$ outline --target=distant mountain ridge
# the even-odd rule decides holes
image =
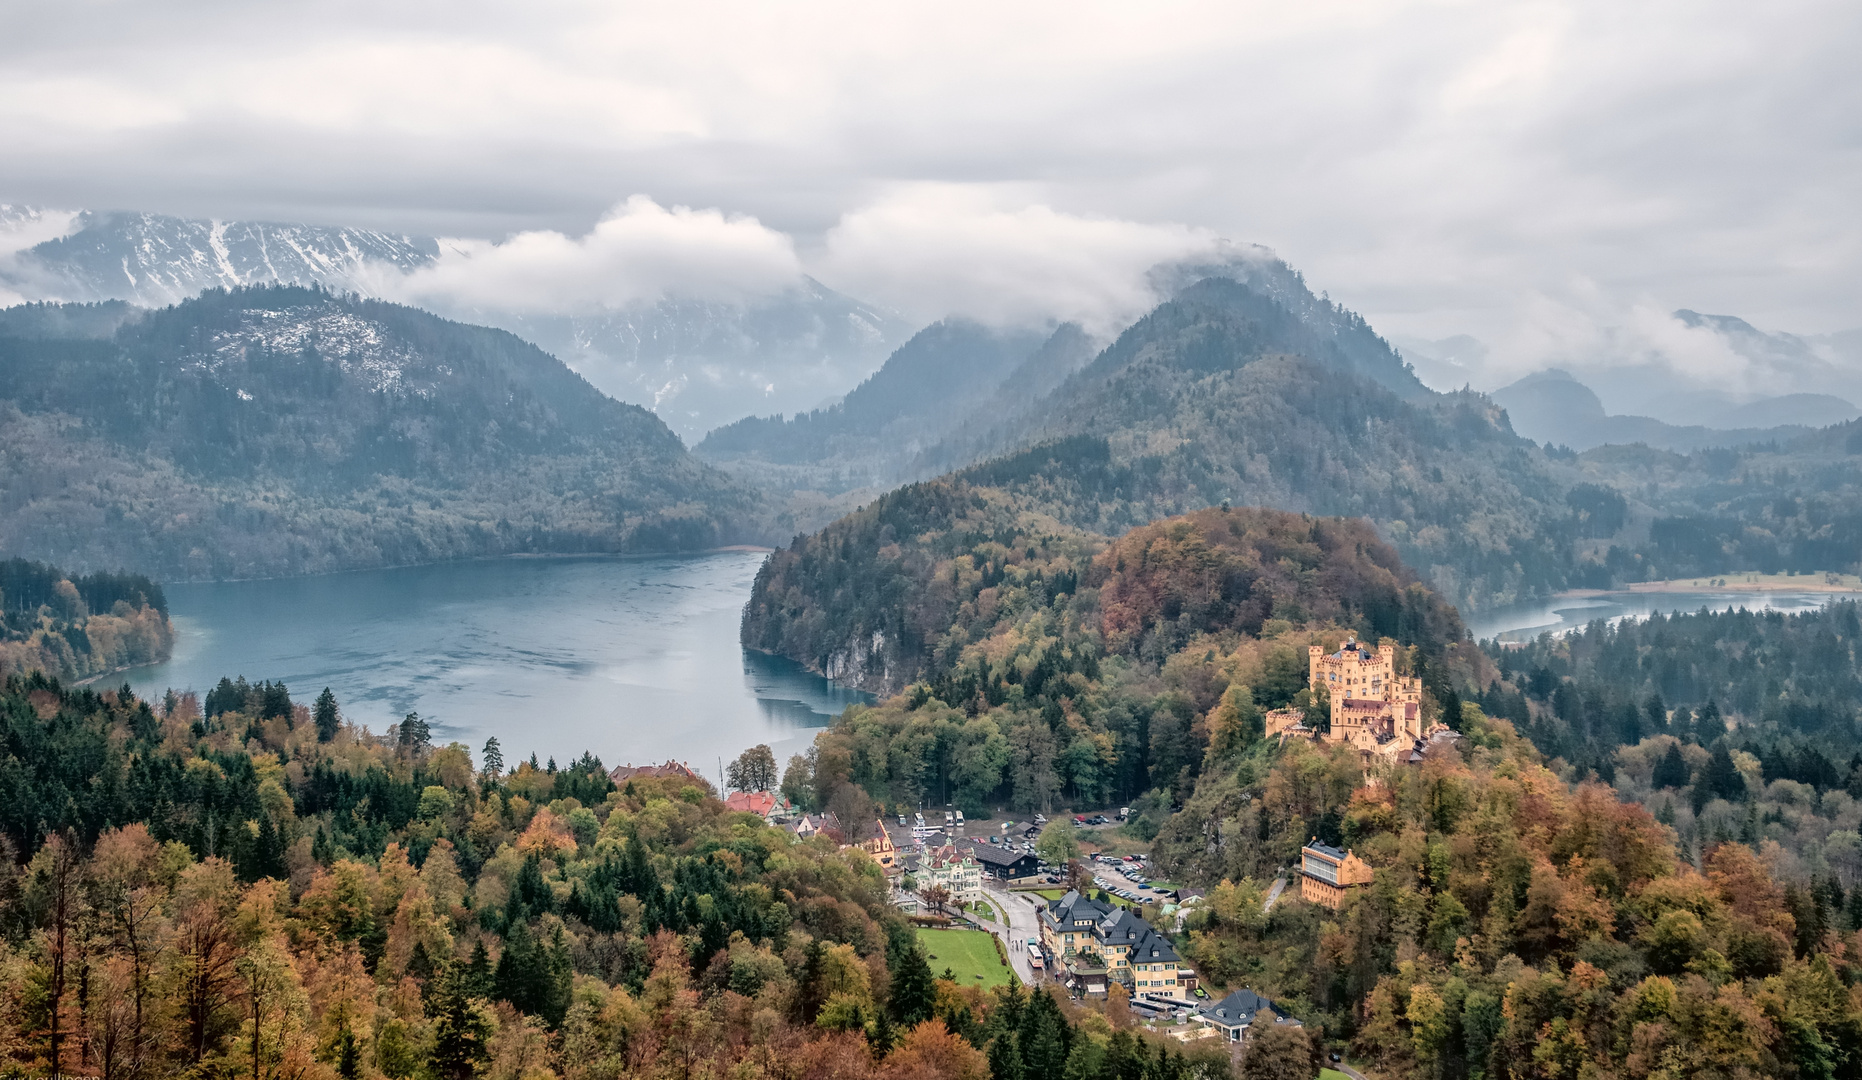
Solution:
[[[46,241],[19,253],[0,281],[32,299],[86,302],[120,299],[151,308],[168,306],[210,289],[285,283],[353,289],[372,263],[404,271],[429,263],[439,254],[436,240],[351,228],[270,223],[191,220],[144,212],[78,213],[71,234]]]
[[[740,538],[755,497],[688,455],[677,437],[648,411],[607,398],[554,358],[506,332],[454,323],[415,309],[291,285],[210,291],[161,311],[138,313],[121,305],[27,305],[0,314],[0,550],[80,568],[130,566],[166,578],[227,578],[301,573],[529,551],[618,551],[704,548]]]
[[[953,319],[928,327],[895,352],[872,378],[831,407],[793,416],[753,416],[716,430],[694,448],[699,455],[757,483],[819,489],[828,495],[925,479],[1055,435],[1051,395],[1096,357],[1101,345],[1075,324],[1064,324],[1044,339],[1013,329],[998,329]],[[1264,248],[1229,243],[1209,257],[1160,264],[1148,273],[1149,286],[1165,299],[1214,287],[1208,282],[1230,281],[1257,306],[1251,317],[1272,321],[1286,349],[1317,358],[1330,369],[1361,377],[1410,402],[1432,397],[1407,364],[1355,313],[1313,295],[1298,272]]]
[[[863,487],[885,486],[920,478],[917,457],[963,423],[979,416],[1009,415],[1018,401],[1037,399],[1091,357],[1093,344],[1078,326],[1069,323],[1047,334],[1029,330],[991,328],[968,320],[951,319],[932,324],[895,351],[883,366],[834,405],[793,416],[749,417],[711,432],[693,452],[742,475],[786,479],[795,488],[817,487],[832,494]]]
[[[1596,393],[1569,373],[1557,368],[1532,374],[1489,395],[1506,410],[1515,431],[1536,441],[1582,451],[1605,445],[1644,444],[1654,448],[1685,453],[1707,448],[1789,441],[1824,426],[1853,419],[1860,411],[1848,402],[1834,396],[1801,394],[1777,397],[1730,409],[1716,417],[1720,424],[1679,426],[1644,416],[1608,415]],[[1744,418],[1775,421],[1767,426],[1739,427],[1739,422]],[[1813,419],[1822,423],[1776,423],[1787,418]]]
[[[673,297],[614,310],[570,315],[538,315],[487,308],[444,309],[440,314],[511,331],[563,359],[608,395],[654,409],[684,438],[695,443],[707,430],[758,409],[792,411],[813,407],[872,372],[912,330],[903,317],[803,278],[785,292],[736,305]],[[210,288],[293,283],[378,296],[402,274],[431,265],[442,255],[440,240],[361,229],[276,223],[201,220],[134,212],[78,213],[65,235],[39,242],[0,259],[0,297],[69,302],[124,300],[147,309],[171,305]],[[50,219],[34,208],[0,206],[0,229],[44,230]]]
[[[975,605],[993,603],[1002,569],[1073,529],[1089,537],[1115,537],[1157,520],[1218,505],[1255,506],[1306,514],[1368,519],[1442,596],[1469,610],[1554,592],[1570,583],[1582,519],[1568,496],[1582,475],[1509,430],[1503,412],[1477,393],[1439,395],[1421,386],[1401,359],[1354,315],[1318,300],[1301,315],[1264,290],[1228,277],[1210,277],[1182,288],[1047,394],[1018,408],[1022,421],[969,432],[947,461],[980,452],[983,460],[880,496],[816,534],[799,537],[764,568],[747,606],[742,639],[861,685],[894,687],[928,657],[943,658],[957,630],[944,625],[957,579],[982,587]],[[1272,615],[1299,623],[1307,616],[1290,600]]]

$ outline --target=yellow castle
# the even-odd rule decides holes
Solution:
[[[1310,684],[1315,690],[1324,686],[1330,702],[1330,729],[1321,738],[1326,742],[1348,744],[1364,752],[1392,757],[1409,752],[1423,735],[1420,679],[1395,674],[1395,646],[1383,644],[1374,651],[1354,640],[1347,640],[1339,650],[1328,655],[1321,646],[1309,646]],[[1277,710],[1267,716],[1267,734],[1308,734],[1297,710]]]

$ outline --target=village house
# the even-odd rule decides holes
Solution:
[[[952,903],[959,905],[970,905],[982,899],[982,867],[970,852],[954,846],[947,845],[926,849],[922,855],[907,858],[905,869],[914,879],[920,889],[940,885],[949,891]]]
[[[798,816],[783,827],[799,839],[807,839],[824,831],[832,830],[837,836],[841,830],[837,817],[830,811],[818,815],[805,813]]]
[[[970,844],[969,849],[986,874],[1005,881],[1012,881],[1036,875],[1039,871],[1039,860],[1035,855],[1011,850],[1004,846],[978,842]]]
[[[1223,1033],[1232,1044],[1246,1042],[1253,1031],[1269,1023],[1297,1027],[1303,1026],[1298,1020],[1287,1015],[1270,1001],[1249,989],[1242,988],[1219,1000],[1199,1006],[1195,1011],[1196,1019]]]
[[[873,836],[857,845],[847,845],[860,847],[879,864],[888,877],[898,876],[903,870],[899,852],[894,843],[891,835],[882,819],[877,819],[875,825],[875,831]]]
[[[732,811],[753,813],[759,815],[768,823],[773,823],[788,812],[790,808],[787,801],[768,791],[746,792],[731,792],[724,801],[727,807]]]

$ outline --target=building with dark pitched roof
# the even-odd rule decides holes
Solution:
[[[1302,1026],[1298,1020],[1288,1016],[1270,1001],[1249,989],[1242,988],[1219,1000],[1198,1007],[1194,1012],[1198,1019],[1224,1032],[1230,1042],[1244,1042],[1261,1026],[1269,1023],[1290,1026]]]
[[[986,873],[999,879],[1012,880],[1033,875],[1038,872],[1039,860],[1032,854],[1020,853],[987,843],[976,843],[971,846],[970,852]]]
[[[1107,978],[1125,984],[1135,998],[1174,1002],[1187,1000],[1187,986],[1180,974],[1182,961],[1170,940],[1128,909],[1098,901],[1071,890],[1058,900],[1050,901],[1040,913],[1041,943],[1056,964],[1056,971],[1067,971],[1068,979],[1089,994],[1103,992]]]

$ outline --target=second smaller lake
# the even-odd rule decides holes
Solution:
[[[1818,609],[1835,598],[1853,598],[1855,594],[1784,590],[1775,591],[1628,592],[1562,597],[1511,605],[1469,616],[1466,621],[1475,640],[1524,641],[1546,632],[1557,634],[1579,629],[1598,619],[1612,622],[1627,618],[1645,619],[1656,613],[1739,610],[1795,612]]]

